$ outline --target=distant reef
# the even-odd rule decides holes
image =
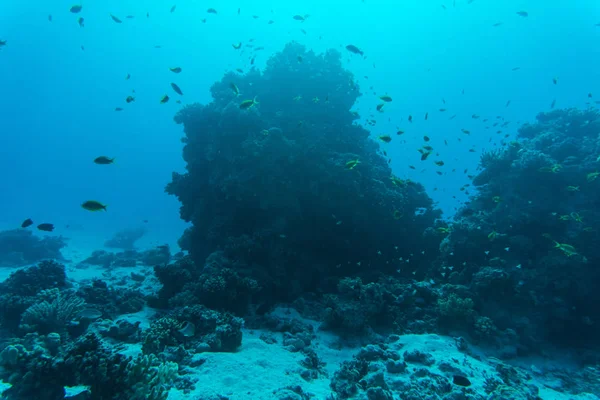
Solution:
[[[32,231],[24,229],[14,229],[0,232],[0,267],[5,266],[19,266],[31,264],[47,259],[51,259],[64,260],[60,250],[66,246],[66,239],[60,236],[46,236],[41,238],[33,234]]]

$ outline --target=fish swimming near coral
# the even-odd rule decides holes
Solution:
[[[244,110],[247,109],[248,109],[254,106],[259,103],[256,101],[256,97],[253,99],[251,99],[242,101],[240,105],[239,104],[239,108]]]
[[[54,230],[54,225],[50,223],[43,223],[39,225],[38,224],[37,228],[42,231],[51,232]]]
[[[97,201],[93,200],[88,200],[81,204],[82,208],[86,209],[86,210],[94,212],[99,211],[107,211],[107,206]]]

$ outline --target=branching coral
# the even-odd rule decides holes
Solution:
[[[67,323],[75,318],[78,313],[84,308],[84,301],[73,294],[67,293],[62,293],[56,289],[42,291],[38,296],[38,302],[27,309],[23,314],[21,324],[21,329],[28,332],[37,332],[41,334],[47,334],[53,332],[63,333],[67,327]]]

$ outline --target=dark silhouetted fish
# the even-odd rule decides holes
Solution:
[[[182,95],[183,95],[183,94],[181,90],[177,84],[173,83],[170,84],[173,89],[177,94]]]
[[[21,225],[22,228],[26,228],[32,225],[33,225],[33,223],[32,219],[29,218],[25,220]]]
[[[52,232],[54,229],[54,225],[50,223],[43,223],[39,225],[38,224],[37,228],[42,231]]]
[[[351,44],[346,46],[346,49],[352,53],[362,55],[360,56],[364,56],[364,52],[357,47]]]
[[[78,13],[82,11],[82,5],[74,5],[70,8],[70,12],[73,13]]]

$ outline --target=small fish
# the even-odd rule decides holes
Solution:
[[[52,22],[53,18],[52,15],[48,15],[48,21],[51,22]]]
[[[428,120],[428,112],[426,112],[424,119],[427,120]]]
[[[551,102],[550,108],[553,109],[555,107],[556,103],[556,99],[553,99],[552,104]]]
[[[173,5],[170,9],[170,13],[173,13],[176,9],[176,5]]]
[[[173,67],[168,69],[171,70],[169,71],[176,73],[177,73],[177,74],[182,72],[182,68],[178,67]]]
[[[104,165],[113,164],[115,159],[114,158],[110,158],[106,156],[100,156],[93,160],[95,164]]]
[[[516,67],[512,68],[512,71],[515,71],[520,70],[520,67]]]
[[[82,208],[86,210],[94,212],[99,211],[107,211],[107,206],[97,201],[93,200],[88,200],[81,204]]]
[[[84,19],[83,17],[79,17],[77,21],[80,27],[83,28],[84,26]]]
[[[494,27],[498,27],[502,25],[504,23],[500,22],[498,22],[492,25]]]
[[[136,18],[132,15],[128,15],[124,18],[129,19],[131,19]]]
[[[217,13],[216,9],[212,8],[208,8],[207,11],[207,13],[212,14],[217,14]]]
[[[295,15],[294,14],[293,19],[297,21],[304,22],[309,15],[307,14],[303,15],[305,16],[299,15]]]
[[[239,106],[239,108],[244,110],[247,109],[248,109],[254,106],[259,103],[256,101],[256,97],[253,98],[255,99],[250,99],[242,101]]]
[[[32,219],[29,218],[24,221],[23,222],[21,225],[22,228],[26,228],[32,225],[33,225],[33,223]]]
[[[170,84],[172,88],[177,94],[182,95],[183,95],[182,91],[181,90],[177,84],[173,83]]]
[[[516,14],[522,17],[528,17],[528,12],[524,11],[519,11],[517,12],[516,13]]]
[[[124,109],[120,107],[116,107],[115,110],[116,111],[123,111]]]
[[[392,140],[392,138],[388,135],[382,135],[378,137],[380,140],[386,143],[390,143]]]
[[[240,42],[232,44],[232,47],[237,50],[241,48],[242,44],[243,43]]]
[[[558,78],[556,77],[555,76],[552,80],[554,85],[557,85],[558,81]]]
[[[345,165],[346,169],[352,170],[353,169],[358,165],[360,164],[360,162],[357,158],[356,160],[352,160],[347,162]]]
[[[429,142],[430,140],[430,138],[429,137],[425,135],[423,138],[425,142]]]
[[[82,11],[82,5],[74,5],[70,8],[70,12],[73,13],[78,13]]]
[[[0,48],[6,46],[7,42],[6,40],[0,40]]]
[[[54,225],[50,223],[43,223],[39,225],[38,224],[37,228],[42,231],[51,232],[54,230]]]
[[[111,19],[116,23],[122,23],[122,20],[121,20],[117,17],[112,14],[110,14]]]
[[[388,95],[384,95],[379,97],[382,101],[387,102],[392,102],[392,98]]]
[[[129,73],[128,73],[125,78],[125,80],[129,80],[131,76]]]
[[[442,167],[440,166],[444,166],[445,163],[444,162],[440,160],[441,161],[436,161],[434,162],[436,165]]]
[[[385,105],[385,103],[380,103],[382,104],[378,104],[376,107],[377,111],[382,112],[382,110]]]
[[[133,102],[135,101],[135,97],[131,96],[129,96],[126,98],[126,102],[129,103]]]
[[[163,104],[164,104],[168,102],[169,100],[169,96],[167,95],[165,95],[161,98],[160,103]]]
[[[466,387],[472,386],[470,381],[467,377],[460,375],[454,375],[453,378],[453,383],[456,385]]]
[[[409,114],[408,119],[408,121],[412,123],[412,119],[413,119],[411,114],[410,116]]]
[[[508,100],[505,106],[506,107],[507,107],[511,104],[511,100]]]
[[[349,46],[348,44],[345,48],[352,53],[362,55],[360,56],[364,56],[364,52],[357,47],[351,44]]]
[[[405,131],[401,130],[397,130],[396,134],[399,135],[401,135],[405,133]]]
[[[239,88],[233,83],[230,83],[230,87],[237,97],[240,93]]]

